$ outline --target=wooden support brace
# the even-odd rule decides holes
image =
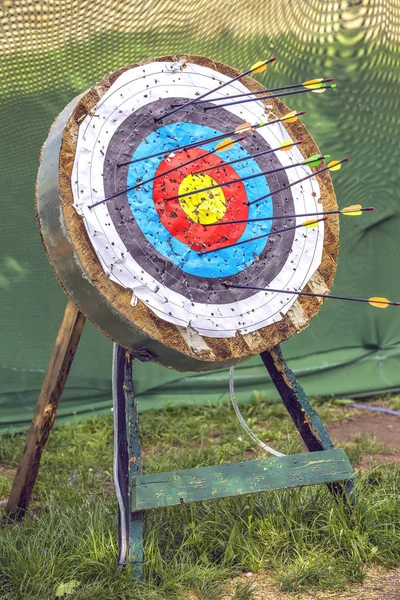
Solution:
[[[31,425],[25,441],[25,445],[7,504],[7,512],[11,518],[21,518],[26,511],[37,476],[39,470],[42,453],[55,419],[58,406],[81,335],[85,321],[85,317],[76,306],[73,300],[69,298],[65,311],[39,397]]]
[[[131,511],[138,511],[222,498],[315,484],[341,481],[351,479],[355,474],[342,448],[326,451],[271,458],[170,472],[146,475],[139,475],[131,479]]]

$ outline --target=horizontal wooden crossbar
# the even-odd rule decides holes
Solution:
[[[131,485],[131,508],[132,512],[227,497],[236,496],[321,483],[327,483],[348,480],[354,477],[355,473],[342,449],[328,450],[281,457],[242,462],[147,475],[140,475],[134,478]]]

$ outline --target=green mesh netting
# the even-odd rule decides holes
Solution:
[[[291,108],[308,110],[303,120],[323,151],[337,158],[350,154],[352,165],[333,175],[340,207],[356,203],[376,205],[377,211],[357,219],[343,218],[340,259],[333,293],[363,296],[380,295],[400,300],[399,255],[399,171],[397,163],[397,141],[400,68],[400,3],[387,0],[332,2],[317,0],[188,0],[182,3],[171,0],[50,0],[43,2],[24,0],[2,0],[0,18],[2,164],[0,169],[2,212],[0,270],[1,334],[0,359],[0,427],[23,426],[29,422],[66,302],[42,248],[34,217],[34,189],[40,149],[54,118],[72,98],[108,73],[122,66],[152,56],[182,52],[204,54],[244,70],[257,60],[273,54],[280,60],[258,79],[271,87],[318,77],[334,76],[339,85],[336,92],[317,97],[311,94],[290,99]],[[310,395],[359,394],[400,388],[400,314],[395,308],[384,310],[328,300],[306,331],[285,343],[282,349]],[[110,410],[111,343],[87,323],[60,408],[59,415],[88,414],[95,410]],[[161,406],[168,402],[208,402],[227,397],[227,372],[191,376],[179,374],[151,364],[136,364],[136,381],[142,408]],[[274,398],[266,373],[257,358],[237,368],[237,387],[241,399],[248,400],[256,391]]]

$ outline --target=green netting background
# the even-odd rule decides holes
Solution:
[[[400,3],[393,0],[331,2],[319,0],[123,0],[50,0],[43,2],[24,0],[3,0],[0,11],[1,101],[1,153],[0,188],[1,207],[0,302],[1,335],[0,354],[0,428],[26,426],[30,420],[66,302],[42,248],[34,217],[34,189],[40,149],[53,119],[72,98],[111,71],[138,60],[170,53],[186,52],[204,54],[242,69],[272,54],[280,60],[258,79],[271,87],[317,77],[334,76],[340,86],[335,94],[295,96],[289,106],[307,111],[304,121],[322,150],[336,158],[350,154],[352,164],[333,175],[340,206],[356,203],[375,205],[378,210],[358,219],[343,218],[338,275],[332,292],[360,296],[381,295],[400,300],[399,261],[399,173],[398,164]],[[306,331],[284,344],[284,353],[310,395],[359,395],[400,388],[400,314],[395,308],[384,310],[328,300]],[[88,323],[58,413],[65,417],[86,415],[98,410],[110,410],[112,344]],[[172,403],[208,403],[227,398],[227,371],[210,374],[182,375],[153,364],[136,364],[136,386],[142,410]],[[258,358],[237,368],[237,387],[241,400],[248,400],[257,392],[271,401],[276,395]]]

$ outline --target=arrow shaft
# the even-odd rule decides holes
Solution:
[[[196,157],[185,162],[160,174],[146,180],[144,180],[133,187],[128,190],[136,189],[161,177],[165,176],[194,162],[200,159],[203,159],[218,151],[214,148],[203,155],[199,157]],[[236,140],[232,141],[232,144],[236,143],[246,138],[246,136],[242,136]],[[185,149],[191,149],[190,147]],[[215,168],[214,166],[210,168]]]
[[[298,83],[279,87],[271,88],[266,88],[259,90],[254,91],[250,91],[246,93],[242,93],[228,96],[197,101],[194,103],[195,105],[204,103],[211,102],[223,101],[236,98],[243,97],[253,94],[253,95],[264,94],[284,90],[299,88],[303,87],[304,83]],[[317,82],[320,84],[332,81],[334,80],[331,78],[327,78]],[[178,106],[183,106],[182,104]]]
[[[259,152],[255,154],[248,157],[242,157],[229,162],[224,163],[224,164],[217,168],[222,168],[226,166],[234,164],[248,160],[253,159],[260,156],[269,154],[277,151],[282,149],[281,147],[277,147],[277,148],[266,150],[268,151]],[[211,170],[216,168],[214,166],[211,166],[207,168],[202,170],[195,173],[193,174],[204,173]],[[297,141],[299,142],[293,142],[293,147],[302,143],[302,141]]]
[[[181,150],[193,148],[209,143],[215,142],[230,136],[233,135],[237,135],[241,133],[240,129],[236,128],[236,129],[229,132],[208,138],[188,144],[183,145],[159,152],[154,153],[146,156],[122,163],[117,164],[118,167],[124,166],[152,158],[162,156],[174,152]],[[281,121],[279,118],[272,121],[267,122],[263,123],[258,123],[252,126],[253,129],[258,129],[262,127],[274,124]],[[295,116],[299,115],[304,114],[304,112],[298,112]]]
[[[309,213],[298,214],[292,215],[284,215],[268,217],[261,218],[245,219],[235,221],[221,222],[216,223],[212,224],[206,224],[202,226],[206,227],[210,227],[215,226],[236,224],[243,223],[260,222],[272,220],[285,219],[295,218],[299,217],[318,216],[338,214],[342,211],[338,210],[334,210],[332,211],[321,212]]]
[[[338,214],[350,214],[353,212],[360,212],[371,211],[373,207],[365,207],[363,208],[357,208],[352,211],[340,210],[333,210],[329,211],[308,213],[289,215],[283,215],[268,217],[248,219],[245,219],[227,222],[219,222],[211,224],[204,224],[203,227],[211,227],[223,225],[229,225],[233,224],[246,223],[266,221],[272,220],[283,219],[287,219],[300,217],[317,216],[324,216]]]
[[[276,194],[286,190],[291,187],[307,180],[329,170],[329,166],[319,170],[286,186],[274,191],[248,203],[248,205],[251,205],[269,197],[271,197]],[[338,163],[346,162],[347,159],[343,159]]]
[[[349,301],[366,303],[370,303],[370,299],[364,298],[352,297],[348,297],[337,295],[326,294],[322,294],[307,292],[301,292],[290,290],[282,290],[270,288],[264,288],[248,286],[241,286],[228,284],[224,284],[229,288],[246,289],[258,291],[278,293],[312,297],[318,297],[328,299],[333,299]],[[388,305],[399,306],[400,303],[388,301],[382,302],[375,301],[378,305],[378,303]]]
[[[224,104],[220,104],[216,106],[209,106],[204,108],[205,111],[232,106],[232,105],[241,104],[257,101],[266,100],[278,97],[290,96],[304,93],[313,92],[313,89],[299,89],[299,90],[288,92],[284,92],[276,94],[272,94],[264,96],[261,96],[257,98],[250,98],[238,100]],[[328,88],[332,86],[326,86]]]
[[[156,157],[161,157],[161,156],[179,151],[193,148],[220,140],[231,135],[235,135],[236,130],[215,136],[199,141],[188,144],[183,145],[159,152],[136,159],[122,163],[118,163],[118,167],[124,166],[136,163],[145,160]],[[233,141],[238,141],[237,139]]]
[[[131,164],[145,160],[155,157],[159,157],[169,153],[178,151],[179,150],[187,149],[197,147],[204,144],[213,142],[218,141],[222,139],[231,135],[236,135],[241,134],[240,127],[236,127],[235,130],[221,134],[196,142],[191,143],[176,147],[149,155],[133,160],[122,163],[118,163],[117,166],[119,167]],[[257,123],[251,126],[252,129],[257,129],[280,122],[280,121],[284,121],[284,118],[277,118],[272,121],[261,123]],[[305,111],[301,111],[296,113],[292,116],[295,117],[305,114]]]
[[[156,122],[166,118],[171,115],[187,107],[208,96],[216,91],[225,87],[253,72],[254,68],[248,70],[221,84],[217,87],[204,93],[201,95],[189,101],[156,119],[155,118]],[[270,63],[276,61],[274,57],[263,62],[259,67],[266,65]]]
[[[193,195],[204,192],[213,190],[214,189],[231,185],[252,179],[262,176],[279,172],[290,169],[295,167],[302,166],[307,163],[301,162],[271,170],[253,174],[240,178],[206,187],[201,189],[183,193],[176,196],[164,199],[164,201],[170,201]]]
[[[116,166],[123,166],[129,164],[131,164],[148,159],[153,157],[160,156],[181,150],[193,148],[209,143],[218,141],[233,135],[237,135],[241,133],[237,126],[235,130],[210,138],[168,150],[150,155],[125,163],[121,163]],[[90,210],[118,196],[134,189],[137,185],[127,188],[89,206]],[[274,120],[256,124],[251,126],[252,129],[257,129],[277,123],[283,120],[278,118]],[[304,114],[304,110],[296,113],[292,116],[296,116]]]
[[[198,252],[198,254],[207,254],[207,253],[234,247],[247,243],[259,240],[260,239],[285,232],[305,226],[303,224],[299,224],[292,226],[280,230],[274,231],[270,231],[269,233],[260,235],[253,238],[251,238],[241,241],[236,242],[232,244],[215,249],[206,250],[204,251]],[[316,224],[326,219],[322,218],[315,221]]]

